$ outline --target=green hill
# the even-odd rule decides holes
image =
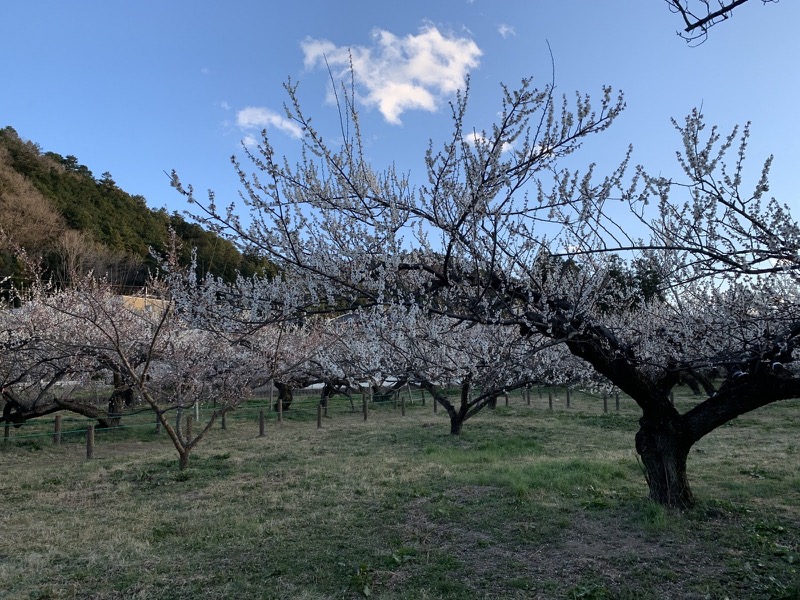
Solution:
[[[74,156],[45,152],[35,143],[22,139],[11,126],[0,130],[0,226],[6,237],[0,245],[0,276],[18,276],[20,270],[12,250],[14,245],[23,247],[30,255],[41,258],[47,272],[58,281],[67,281],[72,273],[93,272],[106,275],[123,288],[141,286],[154,262],[149,249],[164,253],[168,243],[170,229],[174,230],[181,243],[182,260],[188,262],[192,249],[196,250],[200,269],[231,280],[240,272],[245,275],[272,270],[267,259],[241,254],[232,243],[186,220],[177,213],[170,214],[163,208],[155,210],[148,208],[144,197],[127,193],[117,186],[110,173],[105,172],[98,178]]]

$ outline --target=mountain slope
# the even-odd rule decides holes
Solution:
[[[42,151],[37,144],[22,139],[12,127],[0,128],[0,226],[7,238],[0,247],[0,272],[3,276],[18,275],[20,270],[13,255],[12,245],[22,246],[31,255],[41,257],[46,270],[58,281],[67,281],[72,273],[84,273],[90,270],[107,275],[118,285],[135,287],[145,283],[148,270],[155,265],[149,251],[164,252],[167,247],[170,229],[175,231],[181,244],[182,261],[188,262],[193,248],[197,253],[199,268],[231,281],[238,271],[245,275],[273,270],[266,259],[241,254],[232,243],[184,219],[177,213],[170,214],[164,209],[148,209],[144,197],[129,194],[118,187],[108,171],[98,178],[74,156]]]

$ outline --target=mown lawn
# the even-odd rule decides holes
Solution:
[[[228,417],[226,431],[218,428],[198,447],[186,471],[177,470],[177,455],[164,435],[155,436],[149,414],[126,418],[129,428],[98,433],[94,460],[86,460],[79,423],[58,447],[45,436],[53,420],[17,430],[0,448],[0,598],[149,598],[421,598],[800,598],[800,401],[788,402],[747,415],[703,439],[692,452],[689,469],[699,506],[688,513],[670,513],[646,500],[647,489],[633,447],[638,412],[624,399],[621,412],[603,413],[601,401],[576,395],[567,411],[560,393],[549,412],[546,395],[528,406],[519,396],[466,422],[462,436],[450,437],[444,412],[434,415],[430,406],[408,406],[405,417],[389,402],[371,407],[367,422],[343,400],[336,400],[319,430],[311,401],[297,403],[280,424],[272,413],[265,437],[260,438],[253,410],[244,409]]]

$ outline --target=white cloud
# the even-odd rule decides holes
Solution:
[[[246,144],[248,139],[253,140],[252,130],[259,129],[257,130],[273,127],[295,138],[302,138],[302,131],[299,125],[285,116],[279,114],[267,108],[261,107],[247,107],[237,112],[237,124],[247,135],[245,142]]]
[[[402,112],[415,109],[435,111],[443,98],[464,87],[467,73],[478,65],[482,52],[472,39],[444,35],[434,26],[424,26],[418,34],[399,37],[386,30],[375,29],[372,35],[374,43],[371,47],[339,47],[327,40],[306,39],[301,45],[304,53],[304,63],[307,69],[328,65],[338,77],[346,77],[351,61],[359,90],[359,99],[367,105],[376,106],[387,121],[400,125]]]
[[[497,32],[504,38],[507,38],[511,36],[516,36],[516,32],[513,27],[506,24],[502,24],[498,26]]]

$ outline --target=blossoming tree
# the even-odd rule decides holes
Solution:
[[[624,108],[623,100],[604,88],[598,105],[580,93],[572,103],[524,80],[517,90],[504,87],[498,120],[489,129],[469,129],[466,93],[452,104],[453,134],[438,151],[432,144],[426,155],[427,183],[416,185],[392,168],[376,171],[365,159],[356,101],[344,86],[340,93],[343,143],[332,148],[302,110],[296,86],[287,86],[290,115],[303,130],[306,151],[297,166],[280,159],[266,132],[258,151],[247,155],[259,173],[252,176],[236,161],[251,219],[241,222],[235,205],[220,211],[213,201],[201,202],[174,177],[173,184],[199,206],[199,218],[246,247],[268,254],[286,272],[302,278],[340,310],[410,305],[464,324],[509,330],[559,343],[635,400],[643,412],[635,445],[645,467],[651,498],[668,506],[687,507],[694,502],[685,467],[691,445],[731,419],[768,403],[800,396],[800,380],[795,369],[799,329],[795,275],[800,268],[798,227],[786,207],[766,198],[768,162],[752,192],[745,192],[744,157],[748,133],[721,138],[716,128],[704,134],[705,120],[697,111],[676,126],[684,142],[679,159],[685,181],[654,177],[641,167],[628,176],[630,151],[606,177],[596,177],[594,164],[583,171],[571,169],[583,140],[608,128]],[[707,383],[695,406],[683,414],[669,400],[674,387],[689,376]],[[620,268],[652,274],[650,286],[620,286]],[[738,141],[738,151],[730,168],[724,160]],[[683,191],[689,200],[675,199]]]

